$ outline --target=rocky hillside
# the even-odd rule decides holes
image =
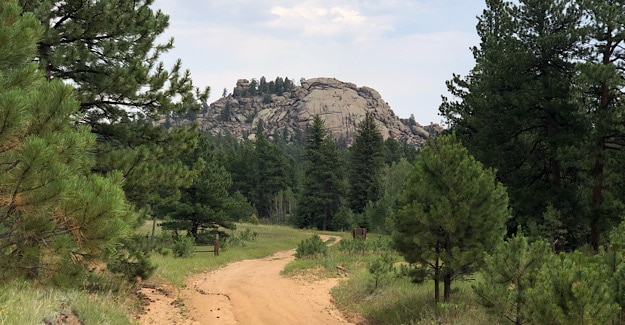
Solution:
[[[272,137],[275,133],[285,137],[290,141],[303,134],[315,115],[319,114],[336,140],[351,143],[356,133],[358,123],[364,119],[366,112],[372,112],[377,121],[384,138],[390,137],[402,142],[422,146],[430,133],[437,132],[442,128],[435,124],[424,127],[412,120],[398,118],[376,90],[368,87],[358,87],[351,83],[343,82],[333,78],[316,78],[300,81],[301,86],[296,86],[291,83],[281,94],[262,94],[257,91],[257,82],[244,79],[238,80],[233,93],[223,97],[205,108],[197,117],[202,129],[216,135],[230,134],[235,137],[253,139],[260,123],[266,134]]]

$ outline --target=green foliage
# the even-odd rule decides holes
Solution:
[[[518,2],[489,0],[477,26],[480,44],[472,49],[476,64],[467,77],[455,76],[446,84],[455,100],[445,99],[440,108],[441,113],[472,155],[489,167],[498,169],[498,179],[508,188],[514,215],[508,225],[509,233],[514,232],[519,225],[558,245],[558,249],[570,250],[590,243],[597,252],[602,242],[600,237],[621,220],[625,208],[623,187],[622,166],[625,161],[623,135],[624,108],[622,104],[625,72],[619,68],[625,61],[620,49],[625,41],[620,32],[625,26],[621,1],[584,0],[575,2],[555,0],[529,0]]]
[[[356,222],[356,217],[353,212],[349,208],[345,206],[341,206],[334,215],[332,219],[332,226],[334,230],[339,231],[345,231],[349,230],[358,225],[357,220]]]
[[[197,139],[197,126],[165,128],[153,122],[166,115],[181,116],[194,114],[208,98],[208,88],[201,90],[193,86],[189,71],[182,71],[180,60],[169,70],[159,61],[162,54],[173,48],[173,39],[161,44],[154,43],[169,25],[168,18],[161,10],[152,10],[152,0],[130,1],[102,0],[85,2],[80,0],[60,1],[34,1],[20,0],[26,11],[32,11],[44,28],[37,45],[36,58],[47,78],[73,85],[81,91],[77,95],[79,105],[70,122],[90,126],[98,141],[94,151],[96,164],[90,170],[103,176],[118,170],[124,175],[123,187],[127,199],[136,206],[143,216],[149,216],[154,208],[177,199],[179,188],[188,185],[199,172],[182,164],[178,157],[195,146]]]
[[[389,238],[381,236],[374,237],[370,236],[368,240],[358,237],[351,239],[347,239],[341,240],[338,244],[338,250],[345,254],[357,254],[364,255],[368,252],[375,253],[381,253],[386,252],[392,250],[393,246],[393,242]]]
[[[325,255],[327,252],[327,246],[318,234],[314,234],[312,237],[301,241],[298,245],[296,251],[296,255],[295,253],[296,258],[314,258],[321,255]]]
[[[538,275],[536,286],[527,290],[530,322],[534,324],[588,324],[593,323],[606,324],[615,319],[618,314],[619,307],[614,301],[611,289],[608,282],[608,275],[605,267],[598,256],[588,256],[581,252],[577,251],[570,254],[564,254],[552,255],[549,261],[543,265]]]
[[[316,227],[321,230],[335,229],[333,218],[340,209],[344,192],[342,167],[336,144],[331,135],[325,127],[324,122],[317,114],[308,130],[308,139],[306,149],[306,164],[305,177],[303,181],[303,187],[297,210],[296,226],[300,228]]]
[[[0,34],[0,126],[0,164],[2,168],[0,175],[0,278],[26,277],[66,284],[81,278],[89,263],[102,260],[119,241],[130,233],[130,227],[137,217],[127,203],[121,188],[125,181],[120,172],[112,172],[104,176],[90,174],[94,161],[91,155],[96,141],[87,126],[72,127],[79,105],[75,98],[73,88],[59,80],[48,81],[33,59],[41,28],[32,13],[21,14],[19,7],[14,1],[0,4]]]
[[[545,241],[539,241],[529,244],[527,238],[520,232],[497,246],[491,255],[485,258],[485,264],[482,271],[483,279],[473,286],[479,303],[487,309],[498,323],[524,324],[530,319],[531,309],[527,291],[535,288],[539,279],[538,273],[545,263],[550,262],[551,249]]]
[[[251,198],[251,201],[258,212],[258,216],[262,218],[271,216],[271,211],[272,199],[281,191],[286,190],[291,180],[289,173],[289,165],[287,160],[284,155],[276,145],[270,142],[263,133],[256,133],[256,140],[251,156],[252,160],[243,161],[244,164],[251,165],[246,168],[250,173],[246,180],[252,187],[248,194]]]
[[[362,213],[369,201],[374,202],[378,200],[381,194],[379,178],[379,174],[384,164],[384,145],[383,138],[376,124],[375,118],[371,112],[367,112],[364,120],[359,123],[358,128],[358,133],[349,151],[348,176],[349,185],[348,200],[350,208],[356,213]],[[362,227],[367,227],[367,224],[361,224]]]
[[[151,262],[150,257],[151,248],[148,238],[137,234],[125,239],[120,243],[122,244],[109,260],[107,267],[111,272],[123,274],[128,281],[134,281],[137,277],[141,279],[147,279],[153,274],[157,267]]]
[[[379,283],[382,279],[386,277],[394,271],[394,265],[395,260],[394,256],[388,253],[384,253],[372,262],[368,264],[368,269],[369,273],[373,276],[374,282],[374,290],[378,288]]]
[[[177,236],[173,242],[172,249],[175,257],[186,258],[190,257],[194,254],[195,250],[195,241],[193,237],[189,236]]]
[[[451,281],[475,272],[481,265],[484,255],[492,250],[501,240],[505,232],[505,222],[509,218],[508,199],[505,188],[495,180],[494,171],[485,168],[470,155],[453,134],[432,140],[423,149],[408,178],[400,199],[400,208],[395,224],[396,228],[393,237],[397,249],[409,263],[415,263],[420,270],[419,274],[431,277],[435,282],[435,300],[438,301],[438,281],[444,281],[444,299],[448,300],[451,293]]]
[[[246,229],[237,233],[233,231],[233,232],[222,237],[220,237],[220,249],[225,250],[232,248],[232,247],[245,246],[245,242],[254,241],[258,238],[259,234],[257,231],[252,231],[251,228],[246,228]]]
[[[400,196],[401,191],[404,185],[412,166],[406,159],[402,158],[397,162],[393,162],[390,166],[384,166],[380,173],[381,186],[382,194],[378,201],[374,202],[369,202],[365,207],[363,213],[365,218],[370,226],[370,230],[382,234],[390,234],[393,230],[398,208],[397,204],[397,200]]]
[[[0,324],[66,324],[61,321],[63,315],[73,314],[79,319],[81,324],[136,324],[129,315],[134,312],[134,304],[129,304],[127,298],[127,291],[116,293],[109,291],[105,293],[96,293],[83,290],[61,289],[32,284],[27,281],[15,281],[0,283],[0,304],[2,308],[0,315]],[[59,319],[58,323],[44,323],[44,319],[52,321]]]
[[[610,241],[607,250],[603,253],[604,261],[609,278],[609,286],[614,296],[614,301],[621,307],[621,318],[625,309],[625,223],[622,222],[619,226],[614,228],[609,235]]]
[[[229,191],[232,186],[232,181],[229,173],[220,165],[214,157],[214,149],[206,135],[202,135],[198,147],[194,152],[183,158],[187,164],[191,165],[201,163],[203,167],[199,175],[188,187],[181,190],[181,195],[179,200],[163,206],[160,212],[171,219],[161,224],[164,229],[179,231],[188,231],[196,240],[199,233],[206,230],[216,230],[221,227],[233,230],[235,226],[230,216],[235,210],[239,213],[245,209],[246,201],[240,196],[230,197]]]
[[[356,253],[364,255],[367,250],[367,241],[362,238],[358,237],[357,238],[341,240],[338,244],[338,248],[341,252],[349,254],[356,254]]]

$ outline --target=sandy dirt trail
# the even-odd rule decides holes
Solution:
[[[139,317],[139,324],[218,324],[222,325],[239,324],[269,324],[274,325],[313,324],[354,324],[344,318],[342,314],[332,303],[329,291],[337,283],[339,279],[314,279],[307,277],[285,277],[280,274],[286,264],[294,259],[294,249],[277,253],[266,258],[234,262],[214,271],[193,276],[186,281],[187,287],[182,289],[172,287],[154,288],[145,288],[141,290],[149,304],[145,313]]]

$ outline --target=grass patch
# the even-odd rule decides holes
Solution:
[[[474,294],[468,282],[455,282],[451,301],[446,303],[434,304],[434,293],[433,282],[429,281],[419,284],[412,283],[407,277],[392,277],[383,282],[376,290],[371,291],[371,275],[366,269],[361,269],[330,291],[340,309],[360,314],[374,323],[383,324],[472,324],[486,324],[490,323],[488,316],[481,306],[476,303]]]
[[[276,252],[295,248],[300,241],[311,236],[313,232],[298,230],[290,227],[269,225],[238,224],[235,233],[250,231],[257,233],[257,237],[253,241],[243,242],[239,246],[228,247],[220,252],[220,256],[214,256],[213,253],[203,252],[194,253],[190,258],[177,258],[170,255],[164,256],[156,253],[152,255],[152,260],[158,267],[155,273],[157,280],[160,276],[175,285],[182,286],[185,278],[194,274],[211,270],[235,261],[266,257]],[[206,247],[198,247],[197,250],[206,250]]]
[[[319,276],[332,277],[346,275],[350,276],[345,280],[340,282],[338,286],[332,289],[331,293],[340,309],[348,313],[360,314],[373,324],[489,324],[490,320],[484,309],[477,304],[470,282],[457,281],[453,283],[453,291],[450,302],[435,305],[433,282],[427,281],[421,284],[414,284],[402,271],[401,257],[391,249],[387,237],[373,235],[366,241],[346,239],[330,247],[325,257],[297,259],[286,265],[283,274],[290,275],[312,272]],[[390,266],[379,268],[380,263],[385,263]]]
[[[23,281],[13,281],[0,286],[0,324],[42,324],[46,320],[52,322],[67,316],[77,317],[82,324],[133,324],[128,315],[132,312],[128,308],[125,294],[96,294],[78,290],[63,290],[55,288],[37,287]]]

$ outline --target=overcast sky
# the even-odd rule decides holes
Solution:
[[[155,6],[170,16],[170,27],[164,36],[175,38],[175,48],[162,58],[169,67],[177,57],[182,59],[183,67],[190,70],[195,85],[202,87],[211,86],[210,102],[217,100],[226,87],[230,93],[238,79],[289,77],[298,85],[300,78],[329,77],[376,89],[397,115],[408,118],[412,113],[420,124],[440,123],[442,119],[438,114],[441,95],[447,94],[445,83],[455,73],[465,75],[475,65],[469,48],[479,43],[475,30],[476,18],[485,7],[484,0],[315,0],[305,1],[265,0],[155,0]]]

